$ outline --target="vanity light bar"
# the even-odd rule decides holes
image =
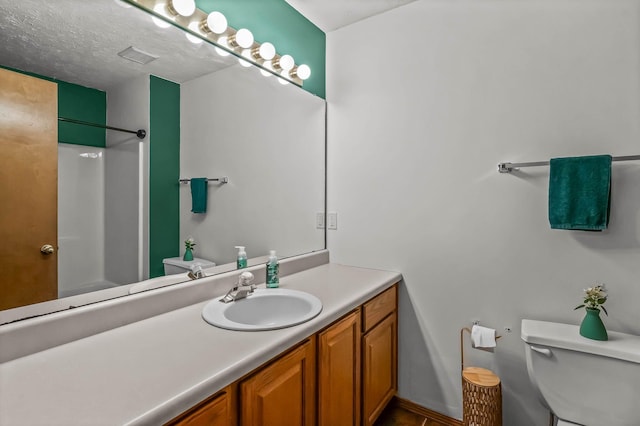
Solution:
[[[247,29],[236,30],[228,25],[225,17],[219,11],[208,14],[196,7],[194,11],[187,16],[180,13],[189,13],[192,0],[124,0],[150,13],[154,18],[154,22],[165,25],[172,23],[184,30],[192,38],[196,37],[210,42],[216,47],[216,51],[223,56],[231,54],[248,64],[250,63],[259,67],[264,75],[273,75],[302,87],[304,81],[310,77],[311,71],[307,65],[303,64],[296,65],[294,59],[289,54],[277,55],[272,44],[267,42],[261,44],[255,41],[251,32]],[[183,3],[188,4],[189,10],[185,11]]]

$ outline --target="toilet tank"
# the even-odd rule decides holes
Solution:
[[[179,257],[174,257],[172,258],[167,258],[163,260],[165,275],[171,275],[176,274],[187,273],[191,271],[191,268],[194,264],[199,263],[203,269],[204,269],[216,266],[214,262],[204,259],[199,258],[195,258],[191,261],[186,261]]]
[[[529,377],[532,383],[537,389],[542,400],[559,419],[587,426],[640,426],[640,336],[614,332],[609,332],[609,341],[597,341],[585,338],[579,335],[579,326],[522,319],[521,336],[526,344],[526,359]]]

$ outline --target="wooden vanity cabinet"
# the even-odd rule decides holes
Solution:
[[[318,398],[318,426],[360,426],[361,410],[361,325],[360,308],[343,318],[318,334],[318,376],[317,380]]]
[[[362,395],[363,425],[371,426],[379,416],[397,391],[397,286],[394,286],[363,305],[362,369]]]
[[[397,391],[397,284],[390,288],[295,347],[286,352],[172,421],[168,425],[211,426],[309,426],[372,426]]]
[[[167,424],[169,426],[235,426],[237,423],[236,384],[227,387]]]
[[[316,363],[315,357],[316,351],[314,335],[307,341],[240,382],[239,390],[240,396],[240,426],[315,426],[316,379],[315,381]]]
[[[359,309],[344,317],[318,334],[318,426],[346,425],[344,426],[372,425],[382,412],[397,391],[397,284],[363,304]]]

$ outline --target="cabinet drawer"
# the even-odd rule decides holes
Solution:
[[[363,305],[363,331],[365,333],[391,313],[395,311],[397,306],[397,284],[390,288]]]

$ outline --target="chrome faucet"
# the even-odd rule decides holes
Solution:
[[[251,272],[245,271],[240,274],[238,278],[238,283],[231,289],[227,293],[224,297],[218,300],[224,303],[228,303],[232,301],[236,301],[245,298],[254,292],[256,286],[250,283],[254,280],[254,276]]]
[[[191,267],[191,271],[187,274],[190,279],[194,280],[206,277],[205,273],[202,269],[202,265],[199,263],[194,263]]]

